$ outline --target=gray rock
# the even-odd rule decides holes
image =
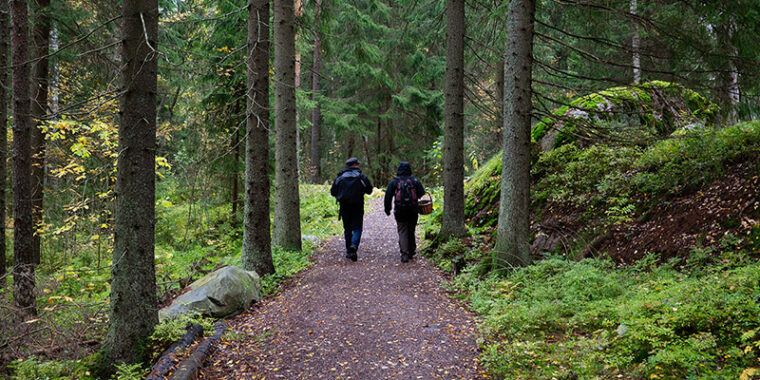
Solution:
[[[318,245],[320,243],[320,239],[318,237],[311,235],[302,235],[302,240],[303,242],[307,242],[309,245],[314,246]]]
[[[260,278],[256,272],[243,270],[235,266],[228,266],[211,273],[189,285],[190,290],[176,298],[171,305],[159,310],[159,320],[162,321],[169,318],[174,318],[182,314],[197,313],[207,316],[220,318],[241,312],[250,307],[252,303],[262,298],[262,290]]]

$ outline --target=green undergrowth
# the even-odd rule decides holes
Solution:
[[[155,257],[158,298],[163,301],[170,299],[191,282],[216,269],[228,265],[241,265],[242,230],[242,213],[236,218],[231,217],[229,203],[212,201],[193,205],[181,194],[176,193],[170,179],[157,187]],[[110,241],[102,236],[98,245],[83,235],[77,254],[64,257],[51,252],[44,255],[43,264],[37,272],[39,322],[54,325],[57,331],[79,331],[84,324],[88,326],[85,339],[102,339],[106,331],[108,314],[107,300],[110,294]],[[262,276],[263,293],[268,296],[276,292],[281,282],[308,267],[310,255],[313,251],[312,243],[339,232],[341,226],[337,220],[337,206],[326,185],[300,185],[302,233],[316,238],[305,239],[302,252],[291,252],[274,247],[272,253],[276,273]],[[87,378],[86,372],[98,361],[97,355],[76,361],[45,361],[33,357],[13,363],[10,368],[14,379],[59,378]],[[178,322],[158,326],[151,346],[157,351],[170,340],[184,333],[184,323]],[[13,331],[0,329],[0,345],[13,339]],[[126,380],[140,368],[124,368],[120,372]],[[0,296],[9,300],[10,285],[0,289]],[[4,373],[0,367],[0,379]],[[22,354],[25,348],[19,347]]]
[[[570,260],[579,256],[581,247],[570,246],[565,256],[550,256],[526,268],[486,273],[478,265],[489,253],[498,215],[501,156],[497,154],[466,182],[466,215],[476,235],[442,244],[426,256],[448,271],[456,260],[464,261],[466,268],[449,286],[481,317],[481,361],[495,379],[605,379],[612,378],[649,379],[760,379],[760,266],[755,259],[760,251],[760,225],[753,226],[745,237],[727,234],[713,247],[693,246],[688,258],[665,261],[651,254],[629,266],[619,266],[602,258]],[[603,227],[635,220],[668,198],[686,194],[725,174],[730,164],[748,162],[760,156],[760,122],[747,122],[724,128],[708,127],[677,131],[668,137],[647,145],[620,146],[601,143],[584,148],[570,143],[535,156],[531,172],[531,209],[535,218],[547,217],[543,211],[577,212],[580,224],[587,226],[597,223]]]
[[[638,213],[642,213],[664,196],[680,194],[692,190],[724,173],[727,164],[760,156],[760,122],[755,121],[724,128],[704,128],[687,131],[680,131],[673,136],[656,142],[646,147],[597,144],[584,149],[571,145],[564,145],[551,151],[539,153],[531,170],[531,208],[537,216],[548,202],[557,202],[583,209],[587,219],[601,219],[605,225],[629,220]],[[482,167],[465,185],[466,199],[465,217],[475,226],[495,226],[498,218],[499,185],[501,174],[501,157],[497,154]]]
[[[599,141],[623,141],[639,143],[661,136],[665,136],[678,128],[688,125],[704,125],[712,123],[717,115],[718,107],[701,95],[676,83],[660,81],[650,81],[637,86],[624,86],[611,88],[573,99],[568,104],[553,111],[551,117],[546,117],[532,128],[531,139],[536,144],[553,129],[559,130],[551,148],[556,148],[571,142],[582,140],[586,144]]]
[[[649,255],[633,266],[616,267],[612,262],[600,259],[574,261],[552,256],[528,267],[481,277],[477,265],[471,265],[448,285],[481,317],[481,361],[494,378],[517,379],[606,379],[610,378],[685,379],[734,379],[756,373],[760,367],[760,267],[748,253],[726,244],[717,258],[697,249],[688,261],[672,260],[663,265],[657,256]],[[454,239],[429,256],[446,270],[450,264],[448,257],[457,253],[475,263],[486,254],[482,244],[467,246]]]

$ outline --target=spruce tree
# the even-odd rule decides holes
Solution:
[[[122,40],[122,80],[120,106],[118,157],[116,187],[116,208],[111,287],[109,328],[105,346],[108,360],[113,365],[121,363],[133,363],[145,359],[145,344],[158,320],[154,255],[155,205],[156,104],[157,86],[157,66],[158,0],[124,0],[122,7],[123,17]]]
[[[7,266],[6,259],[6,191],[7,184],[6,179],[7,172],[6,165],[8,154],[7,127],[8,105],[9,71],[9,39],[10,35],[9,14],[9,1],[3,0],[0,3],[0,279],[5,275]],[[6,281],[1,281],[0,288],[4,285]]]
[[[14,301],[22,318],[36,314],[35,277],[35,265],[34,261],[31,186],[31,150],[30,141],[32,124],[30,116],[30,92],[28,52],[28,27],[27,2],[23,0],[11,0],[11,25],[13,105],[13,183],[14,205],[14,265],[13,269],[14,289]]]
[[[532,97],[531,85],[532,79],[533,18],[535,10],[535,0],[511,0],[508,7],[505,78],[504,133],[502,161],[502,173],[500,189],[500,202],[497,234],[494,250],[498,265],[524,266],[530,264],[531,260],[529,244],[530,234],[530,140]]]
[[[297,165],[295,83],[295,39],[294,4],[293,0],[274,0],[275,73],[275,194],[275,202],[273,236],[273,245],[290,250],[301,250],[300,208]]]
[[[444,207],[440,235],[444,238],[451,236],[459,237],[466,234],[464,219],[464,72],[464,43],[465,27],[464,0],[446,0],[446,28],[447,40],[445,99],[445,121],[443,151],[444,170],[443,174],[444,190]]]
[[[248,7],[247,85],[246,146],[244,224],[242,258],[244,269],[256,271],[260,275],[275,273],[271,254],[270,213],[269,143],[269,18],[270,0],[250,0]]]
[[[32,174],[31,178],[33,211],[33,223],[35,231],[43,220],[43,205],[46,145],[43,129],[45,116],[48,110],[47,105],[48,101],[49,61],[48,57],[50,40],[50,0],[35,0],[34,25],[33,32],[34,62],[32,74],[32,96],[31,109],[34,126],[32,128],[31,140],[32,158]],[[40,263],[41,247],[40,235],[35,232],[32,245],[35,265]]]

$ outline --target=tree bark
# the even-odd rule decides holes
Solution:
[[[445,121],[443,151],[443,164],[444,203],[441,230],[439,236],[444,239],[451,237],[460,237],[466,234],[464,219],[464,123],[463,107],[464,87],[464,41],[465,27],[464,0],[446,0],[446,24],[447,44],[445,98]]]
[[[496,106],[497,110],[496,121],[496,138],[499,145],[503,142],[504,119],[504,73],[505,61],[503,55],[497,64],[498,66],[496,76]]]
[[[319,24],[321,9],[321,0],[316,0],[317,8],[315,25],[314,46],[312,76],[312,99],[315,103],[312,113],[311,137],[310,152],[310,161],[312,168],[312,183],[317,184],[321,182],[320,144],[320,127],[319,125],[321,114],[319,102],[317,97],[319,92],[320,66],[320,59],[321,51],[319,29]]]
[[[513,266],[530,264],[529,234],[530,158],[531,96],[532,54],[535,4],[535,0],[511,0],[508,6],[505,77],[504,134],[502,162],[503,166],[502,172],[499,216],[496,241],[494,251],[498,265]]]
[[[639,48],[640,50],[640,39],[639,26],[637,20],[634,18],[632,21],[633,32],[632,37],[631,47],[632,53],[632,60],[633,82],[635,84],[641,84],[641,78],[640,55]],[[637,14],[637,0],[630,0],[630,11],[631,15],[635,17]]]
[[[238,179],[240,148],[240,140],[239,129],[236,125],[231,141],[233,152],[233,171],[230,179],[231,181],[231,220],[237,222],[238,198],[239,191],[238,186]]]
[[[53,60],[52,71],[52,75],[50,75],[50,96],[50,110],[54,120],[58,120],[59,102],[59,90],[58,86],[59,80],[59,72],[58,59],[54,57]],[[51,26],[50,38],[51,42],[50,47],[52,51],[57,51],[59,47],[58,29],[57,25],[54,21]]]
[[[156,130],[158,0],[123,0],[122,61],[118,159],[117,167],[116,200],[109,328],[106,340],[106,351],[110,364],[133,363],[144,359],[144,345],[158,321],[154,258],[155,202],[155,174]]]
[[[5,275],[7,266],[6,259],[6,190],[7,184],[6,180],[7,176],[6,163],[8,155],[7,127],[8,111],[8,98],[7,89],[10,88],[8,72],[10,27],[9,22],[9,5],[7,0],[0,0],[0,279]],[[5,281],[0,281],[0,287],[4,287]]]
[[[275,163],[275,203],[273,237],[273,244],[288,250],[301,250],[300,210],[297,164],[295,89],[295,51],[294,8],[293,0],[274,0],[275,72]]]
[[[45,134],[43,130],[45,116],[48,110],[49,59],[48,59],[50,39],[50,16],[49,12],[50,0],[35,0],[36,6],[33,33],[34,45],[34,56],[37,60],[33,67],[32,82],[32,91],[31,114],[35,125],[32,129],[31,139],[32,159],[32,170],[31,177],[33,212],[33,224],[35,231],[32,244],[35,264],[39,264],[41,257],[41,238],[36,231],[43,220],[43,201],[45,181],[45,165],[46,147]]]
[[[737,54],[737,50],[733,43],[733,36],[737,25],[733,21],[716,27],[716,31],[719,49],[723,55],[719,74],[717,77],[717,94],[720,102],[722,123],[729,124],[733,123],[737,120],[736,110],[736,106],[740,101],[740,95],[741,91],[739,81],[739,73],[735,61]]]
[[[302,151],[301,132],[298,126],[298,121],[301,117],[299,111],[296,107],[295,113],[296,135],[296,171],[300,177],[301,169],[301,157]],[[294,80],[295,92],[301,85],[301,52],[294,48],[295,65]],[[303,11],[302,0],[295,0],[294,17],[301,17]],[[299,35],[295,33],[295,26],[294,28],[294,41],[299,40]],[[294,25],[295,23],[295,18],[294,19]]]
[[[31,150],[30,141],[32,124],[30,116],[29,76],[30,72],[28,60],[28,25],[27,4],[26,0],[11,0],[11,24],[13,108],[13,176],[14,212],[14,301],[22,318],[36,314],[35,281],[35,268],[33,252],[33,237],[31,183]]]
[[[269,123],[270,118],[269,103],[269,33],[270,5],[269,0],[249,0],[248,12],[247,107],[246,127],[247,131],[246,146],[244,223],[242,261],[243,269],[256,271],[260,275],[275,273],[271,252],[270,216]]]

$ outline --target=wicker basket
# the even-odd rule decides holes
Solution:
[[[432,198],[429,192],[426,192],[428,199],[424,199],[421,197],[418,201],[419,213],[423,215],[427,215],[432,213],[433,209],[433,203]]]

